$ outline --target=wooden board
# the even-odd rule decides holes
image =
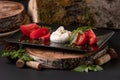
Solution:
[[[48,68],[64,69],[70,69],[78,66],[84,64],[88,65],[89,64],[93,64],[95,59],[96,59],[101,56],[105,54],[107,50],[107,48],[105,48],[97,52],[89,52],[85,53],[77,52],[66,51],[56,50],[42,49],[30,48],[26,48],[27,54],[28,54],[32,57],[37,61],[39,61],[43,65]]]
[[[6,32],[11,30],[12,29],[13,30],[19,28],[18,26],[21,25],[24,19],[24,7],[21,3],[10,1],[0,1],[0,32]]]

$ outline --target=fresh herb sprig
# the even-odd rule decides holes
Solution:
[[[20,58],[24,61],[33,61],[33,58],[31,57],[27,54],[22,54],[24,55]]]
[[[89,30],[91,27],[89,26],[81,26],[83,27],[79,27],[75,30],[73,32],[70,38],[70,45],[72,45],[75,41],[77,39],[78,33],[79,33],[83,34],[84,32]]]
[[[27,54],[26,54],[24,49],[20,49],[18,50],[12,50],[10,51],[8,50],[0,52],[0,57],[10,57],[12,59],[22,59],[24,61],[32,61],[34,59],[32,58]]]
[[[100,71],[104,69],[100,66],[98,65],[82,65],[80,66],[79,66],[74,69],[72,70],[74,71],[79,72],[83,72],[96,71]]]

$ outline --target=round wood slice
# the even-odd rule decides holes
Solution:
[[[26,51],[28,55],[29,55],[35,60],[41,63],[45,68],[49,68],[62,69],[69,69],[74,68],[80,65],[84,65],[83,64],[85,65],[94,64],[94,60],[105,54],[106,54],[108,47],[105,46],[103,47],[98,51],[94,52],[83,52],[85,53],[81,52],[67,51],[61,50],[47,49],[31,48],[26,48]]]
[[[42,63],[42,65],[48,68],[64,69],[69,69],[74,68],[82,64],[87,64],[85,65],[90,64],[94,63],[93,62],[93,58],[92,60],[91,57],[88,57],[91,55],[95,53],[91,52],[86,53],[74,52],[63,51],[55,50],[41,49],[27,48],[26,49],[27,53],[37,61],[40,61],[38,62]]]
[[[19,24],[20,26],[23,22],[24,18],[24,7],[21,3],[10,1],[0,1],[0,32],[5,32],[19,28]]]

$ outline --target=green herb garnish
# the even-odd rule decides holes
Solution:
[[[100,66],[98,65],[87,65],[89,66],[85,65],[82,65],[74,69],[73,70],[73,71],[82,72],[97,71],[100,71],[104,69]]]
[[[32,59],[28,54],[23,54],[21,58],[22,60],[27,61],[33,61],[33,57]]]
[[[10,57],[12,59],[22,59],[24,61],[30,61],[34,59],[32,58],[27,54],[26,54],[24,49],[20,49],[18,50],[7,51],[3,51],[0,53],[0,57]]]

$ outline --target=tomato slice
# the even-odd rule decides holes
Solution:
[[[30,36],[30,33],[35,30],[41,28],[35,23],[31,23],[33,24],[22,25],[21,24],[20,29],[24,35],[29,36]]]
[[[80,34],[82,33],[78,33],[77,40],[76,38],[75,45],[80,46],[85,45],[87,41],[87,37],[86,33]]]
[[[49,33],[49,29],[46,27],[42,27],[41,29],[41,33],[40,37],[45,35]]]
[[[91,28],[89,31],[88,29],[88,37],[89,39],[88,44],[91,45],[98,43],[97,42],[97,38],[95,34]]]
[[[30,34],[30,38],[33,39],[38,39],[43,36],[49,33],[49,29],[45,27],[38,29],[31,32]]]
[[[42,40],[49,40],[50,38],[50,31],[49,33],[39,38]]]

